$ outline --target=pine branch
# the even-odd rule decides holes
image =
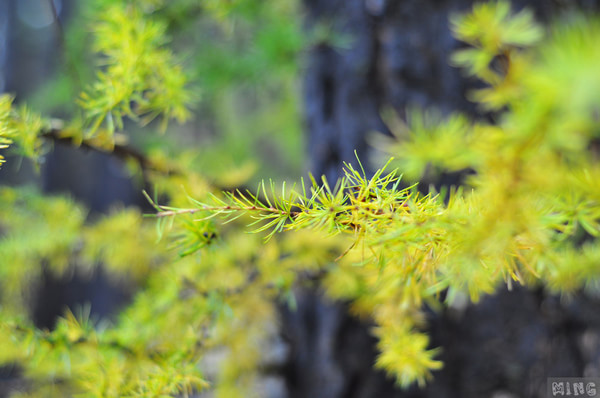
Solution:
[[[133,161],[139,166],[146,186],[151,186],[147,173],[150,172],[165,176],[185,176],[187,172],[175,165],[171,164],[164,166],[159,165],[154,162],[138,149],[130,145],[126,141],[126,136],[122,134],[114,133],[112,137],[113,141],[108,144],[100,141],[95,138],[81,138],[71,135],[65,125],[65,121],[55,118],[50,120],[47,127],[40,132],[39,136],[50,141],[63,144],[75,148],[79,148],[94,152],[113,156],[122,161]],[[231,187],[211,180],[203,176],[206,180],[206,183],[215,191],[222,191],[235,192],[239,190],[247,190],[244,186]]]
[[[402,223],[423,223],[416,218],[422,209],[436,208],[437,197],[429,196],[420,198],[411,191],[413,187],[398,189],[400,179],[396,171],[383,175],[385,167],[380,170],[370,179],[347,164],[346,177],[338,182],[332,190],[324,177],[320,185],[311,175],[311,184],[308,193],[303,180],[300,191],[295,190],[295,186],[286,192],[285,182],[278,193],[272,181],[268,184],[263,181],[254,194],[248,190],[244,193],[239,190],[223,192],[223,198],[212,195],[210,203],[188,198],[197,207],[181,208],[160,205],[145,192],[146,198],[156,211],[152,216],[158,218],[159,231],[168,223],[160,222],[167,218],[202,212],[209,214],[195,221],[205,220],[218,216],[224,217],[226,224],[248,213],[255,220],[249,226],[256,226],[253,232],[269,231],[266,240],[270,239],[275,233],[295,229],[329,229],[329,233],[354,232],[364,231],[374,228],[378,229],[390,222],[395,221]]]
[[[198,208],[194,208],[171,210],[167,210],[171,208],[164,206],[158,206],[162,210],[153,215],[158,218],[171,217],[186,214],[192,214],[203,211],[212,212],[265,212],[277,215],[293,218],[297,217],[300,212],[298,211],[290,211],[288,212],[271,207],[267,208],[263,208],[254,206],[247,207],[235,206],[202,206]]]
[[[110,146],[105,146],[101,145],[93,138],[84,138],[80,140],[68,134],[65,130],[65,121],[58,119],[51,119],[49,128],[41,132],[40,136],[47,139],[74,147],[78,147],[95,152],[112,155],[124,161],[133,160],[139,165],[143,172],[152,171],[167,175],[180,175],[184,173],[177,168],[169,166],[168,168],[160,167],[150,160],[144,153],[133,147],[125,143],[120,143],[117,136],[115,142]]]

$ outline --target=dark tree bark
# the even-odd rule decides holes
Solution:
[[[346,313],[346,305],[326,302],[315,289],[301,289],[298,293],[298,311],[283,310],[283,333],[292,348],[285,374],[289,398],[444,397],[545,397],[546,378],[554,376],[600,376],[600,300],[581,294],[567,302],[539,291],[517,288],[512,291],[503,290],[477,304],[429,314],[429,332],[432,337],[432,346],[441,347],[445,366],[424,389],[412,388],[407,391],[395,390],[393,381],[372,369],[376,353],[368,325],[361,324]],[[321,24],[332,29],[333,37],[311,49],[305,74],[305,113],[312,172],[317,175],[325,174],[330,181],[338,178],[343,161],[354,162],[355,149],[365,165],[368,155],[367,134],[373,130],[387,132],[378,113],[385,107],[393,107],[401,116],[407,106],[436,107],[444,112],[461,111],[476,117],[486,117],[465,99],[466,90],[478,83],[463,78],[460,71],[449,66],[448,57],[460,44],[450,35],[448,18],[451,13],[468,10],[473,0],[304,0],[307,30]],[[587,10],[597,9],[598,1],[565,2],[563,1],[513,1],[516,7],[531,6],[542,21],[548,20],[569,6]],[[446,179],[437,182],[442,184],[455,183]],[[348,46],[337,46],[338,41]]]

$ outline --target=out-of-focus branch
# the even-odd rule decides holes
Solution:
[[[64,121],[57,119],[52,119],[48,128],[41,132],[41,137],[48,139],[52,141],[66,144],[75,147],[83,148],[83,149],[112,155],[124,161],[133,160],[139,165],[143,172],[152,171],[168,175],[174,175],[183,174],[182,171],[170,166],[166,167],[157,165],[142,152],[126,143],[125,137],[116,132],[114,141],[109,144],[101,143],[95,138],[84,138],[80,139],[68,134],[66,130]]]
[[[146,156],[143,152],[128,144],[126,135],[118,133],[114,133],[111,141],[104,141],[96,137],[86,138],[82,138],[71,134],[64,121],[60,119],[51,119],[46,129],[40,132],[40,136],[53,142],[60,143],[73,147],[109,155],[113,156],[123,161],[135,161],[140,168],[146,185],[151,185],[149,181],[147,173],[152,172],[167,176],[182,176],[187,174],[186,171],[173,164],[158,164]],[[245,192],[248,188],[244,186],[225,186],[213,180],[206,179],[206,183],[215,191],[232,192],[240,191]]]

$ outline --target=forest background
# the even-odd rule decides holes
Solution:
[[[156,220],[141,217],[155,211],[150,202],[186,209],[205,201],[207,192],[255,189],[262,179],[274,181],[274,192],[258,192],[261,200],[281,196],[282,181],[296,181],[308,171],[327,178],[332,188],[346,162],[368,181],[384,163],[373,148],[382,145],[374,133],[403,136],[405,130],[430,132],[440,141],[413,141],[410,156],[402,156],[402,147],[384,140],[405,176],[397,192],[419,180],[422,192],[464,183],[477,167],[454,153],[462,148],[465,118],[445,119],[458,110],[471,119],[498,122],[503,111],[517,108],[513,91],[489,96],[468,94],[485,86],[507,88],[485,73],[487,67],[506,78],[505,59],[539,43],[551,28],[597,8],[596,2],[513,2],[514,13],[529,5],[543,29],[523,14],[512,25],[497,2],[488,14],[492,27],[517,33],[482,65],[451,54],[478,40],[452,26],[452,17],[471,10],[472,1],[206,1],[200,5],[190,1],[97,1],[87,2],[7,1],[0,2],[1,59],[3,103],[9,126],[21,133],[6,136],[16,142],[2,167],[2,336],[4,358],[3,391],[18,396],[61,396],[85,391],[92,396],[115,396],[191,394],[212,384],[215,395],[226,397],[257,395],[286,397],[457,396],[544,396],[546,376],[597,376],[600,347],[598,300],[593,281],[597,255],[592,245],[579,276],[562,275],[542,285],[485,288],[458,290],[443,308],[430,307],[416,315],[391,314],[411,327],[389,344],[374,331],[369,302],[348,309],[358,280],[338,261],[363,262],[365,249],[342,240],[316,238],[311,231],[262,243],[269,231],[249,236],[244,219],[224,226],[210,219],[192,223],[194,217],[160,218],[157,241]],[[565,151],[568,162],[594,148],[594,108],[575,128],[592,132],[576,143],[557,134],[551,144]],[[578,225],[571,225],[577,249],[596,234],[598,218],[595,202],[587,207],[576,201]],[[584,66],[598,59],[585,40],[572,59],[556,64],[585,80],[592,92],[597,82]],[[372,368],[381,349],[378,342],[398,347],[390,360],[378,359],[393,377]],[[582,89],[583,105],[597,97]],[[446,285],[433,289],[444,302]],[[598,32],[591,21],[588,36]],[[582,264],[579,251],[571,262]]]

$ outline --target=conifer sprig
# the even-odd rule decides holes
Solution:
[[[298,190],[294,184],[289,190],[284,182],[279,192],[273,181],[260,183],[256,192],[238,190],[231,192],[224,192],[222,198],[209,193],[209,203],[190,198],[195,207],[189,208],[181,208],[159,205],[145,193],[146,197],[158,212],[154,216],[160,219],[190,214],[203,213],[197,220],[204,220],[219,216],[224,218],[226,223],[233,221],[247,214],[254,220],[249,226],[255,226],[254,233],[269,231],[265,240],[269,240],[277,232],[307,228],[325,230],[331,234],[364,231],[381,228],[381,225],[394,220],[403,220],[412,217],[419,208],[435,205],[436,197],[420,198],[414,186],[399,189],[400,179],[397,170],[384,174],[387,165],[379,170],[370,178],[358,171],[351,164],[346,164],[345,175],[332,190],[324,176],[320,185],[314,177],[310,176],[311,185],[308,190],[303,178]]]
[[[84,111],[90,126],[89,130],[93,135],[104,122],[108,133],[123,129],[123,118],[128,117],[146,124],[162,115],[161,129],[165,130],[169,119],[174,119],[182,123],[190,117],[189,108],[193,101],[193,95],[187,86],[188,78],[174,55],[165,45],[168,41],[166,37],[166,25],[144,13],[143,8],[135,4],[125,5],[112,4],[98,14],[100,18],[93,22],[94,40],[94,50],[103,56],[96,80],[81,94],[79,102]]]

